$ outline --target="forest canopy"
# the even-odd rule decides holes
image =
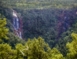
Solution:
[[[77,27],[77,1],[75,0],[0,0],[0,59],[77,59]],[[21,38],[19,34],[21,34],[22,38]],[[15,23],[14,21],[15,19]],[[18,26],[20,27],[17,27]]]

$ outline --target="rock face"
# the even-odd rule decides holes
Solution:
[[[20,38],[22,39],[22,22],[21,17],[18,16],[16,11],[14,9],[12,15],[13,17],[12,22],[14,30],[15,35],[16,35]]]

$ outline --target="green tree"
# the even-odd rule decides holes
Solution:
[[[16,59],[23,59],[24,55],[25,54],[21,51],[26,48],[25,47],[25,46],[20,43],[18,43],[15,48],[16,48],[16,52],[17,50],[16,55]]]
[[[55,48],[53,48],[53,50],[52,48],[50,52],[49,50],[49,57],[50,55],[49,59],[64,59],[63,55]]]
[[[64,59],[63,55],[55,48],[51,49],[47,43],[45,42],[43,38],[39,37],[40,38],[35,39],[37,38],[31,39],[29,39],[26,43],[25,45],[19,44],[16,45],[16,49],[18,53],[17,56],[17,58],[22,58],[26,57],[24,58],[31,59]],[[24,57],[22,57],[22,56],[23,56]]]
[[[67,58],[70,59],[77,59],[77,34],[73,33],[71,34],[73,41],[72,42],[68,42],[66,45],[66,47],[67,47],[69,52],[67,54]]]
[[[5,27],[7,23],[6,22],[6,18],[0,18],[0,41],[1,43],[2,39],[8,39],[7,35],[8,33],[8,29]]]
[[[47,45],[44,41],[44,38],[43,40],[40,36],[38,39],[35,38],[32,40],[29,39],[24,46],[22,44],[18,44],[17,43],[16,48],[19,52],[20,54],[20,51],[22,55],[27,57],[29,59],[48,59],[48,55],[47,52],[50,48],[49,49],[48,43]]]
[[[7,44],[0,44],[0,59],[15,59],[16,58],[15,54],[16,56],[16,51],[10,48],[12,47],[10,45],[6,43]]]

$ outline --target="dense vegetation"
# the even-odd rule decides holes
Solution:
[[[77,59],[77,28],[77,1],[75,0],[59,0],[57,1],[58,0],[53,1],[55,0],[12,0],[14,1],[8,0],[0,0],[0,59]],[[23,22],[23,39],[21,39],[14,34],[13,29],[14,31],[12,24],[12,10],[15,10],[18,14],[19,15],[21,14]]]

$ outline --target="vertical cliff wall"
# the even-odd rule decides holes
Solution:
[[[18,37],[22,39],[22,20],[20,16],[18,16],[17,12],[14,10],[13,9],[12,15],[13,17],[12,22],[14,30],[15,35],[19,36]]]

